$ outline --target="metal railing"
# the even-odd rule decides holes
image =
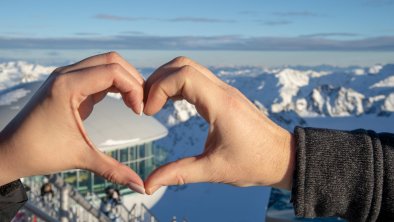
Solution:
[[[60,221],[51,216],[38,207],[34,205],[31,201],[28,201],[24,206],[24,208],[27,212],[23,215],[27,218],[23,218],[19,220],[13,220],[16,221],[27,221],[25,220],[32,221],[39,221],[54,222],[58,222]]]
[[[85,196],[82,196],[75,188],[68,184],[58,175],[54,174],[47,177],[52,187],[53,192],[49,195],[41,196],[41,188],[43,184],[40,180],[25,180],[24,182],[31,190],[27,192],[29,200],[23,209],[27,217],[30,218],[29,221],[33,218],[38,221],[61,222],[159,222],[153,214],[142,202],[140,205],[134,204],[130,211],[123,203],[119,203],[112,207],[110,214],[104,214],[102,207],[103,202],[100,197],[93,193],[89,193]]]
[[[157,218],[153,215],[149,209],[142,203],[141,204],[140,211],[141,211],[139,215],[140,215],[137,221],[140,222],[158,222]]]
[[[66,183],[57,175],[52,175],[48,177],[53,192],[47,195],[41,196],[41,188],[42,184],[36,181],[24,180],[25,184],[31,189],[27,192],[29,200],[24,208],[30,218],[34,216],[40,218],[44,221],[78,222],[87,221],[98,222],[108,222],[112,221],[97,208],[90,203],[75,189],[70,185]]]

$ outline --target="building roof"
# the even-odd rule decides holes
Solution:
[[[143,115],[143,116],[136,115],[131,109],[125,106],[122,100],[106,96],[100,103],[96,104],[92,113],[84,122],[85,128],[88,133],[89,137],[98,148],[103,151],[108,151],[129,146],[141,144],[162,138],[168,134],[168,130],[159,122],[153,117]],[[33,82],[29,83],[24,83],[8,89],[0,91],[0,129],[4,128],[28,101],[37,89],[41,86],[42,82]]]

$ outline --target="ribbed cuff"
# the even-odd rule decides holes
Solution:
[[[11,221],[17,212],[24,204],[27,200],[28,199],[23,185],[20,180],[18,180],[7,184],[0,187],[0,222],[6,222]]]
[[[338,131],[334,130],[296,127],[294,133],[296,140],[296,166],[293,180],[292,195],[292,199],[296,215],[300,217],[329,217],[338,216],[346,219],[350,221],[375,221],[379,213],[382,198],[383,180],[383,159],[382,148],[379,138],[374,132],[362,130],[350,131]]]

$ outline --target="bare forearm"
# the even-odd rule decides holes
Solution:
[[[15,180],[16,179],[17,179],[9,162],[9,157],[10,149],[11,149],[9,144],[5,142],[0,142],[0,186],[2,186]]]

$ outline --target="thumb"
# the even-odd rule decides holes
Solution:
[[[121,163],[109,156],[97,150],[94,155],[91,156],[92,161],[87,168],[91,171],[100,176],[114,183],[126,186],[138,193],[145,194],[144,184],[142,180],[139,175],[127,166]]]
[[[162,186],[175,185],[181,185],[191,183],[206,182],[210,181],[209,164],[207,158],[203,156],[198,156],[196,157],[190,157],[178,160],[174,162],[169,163],[158,168],[153,172],[148,177],[145,182],[145,190],[147,194],[152,194]]]

